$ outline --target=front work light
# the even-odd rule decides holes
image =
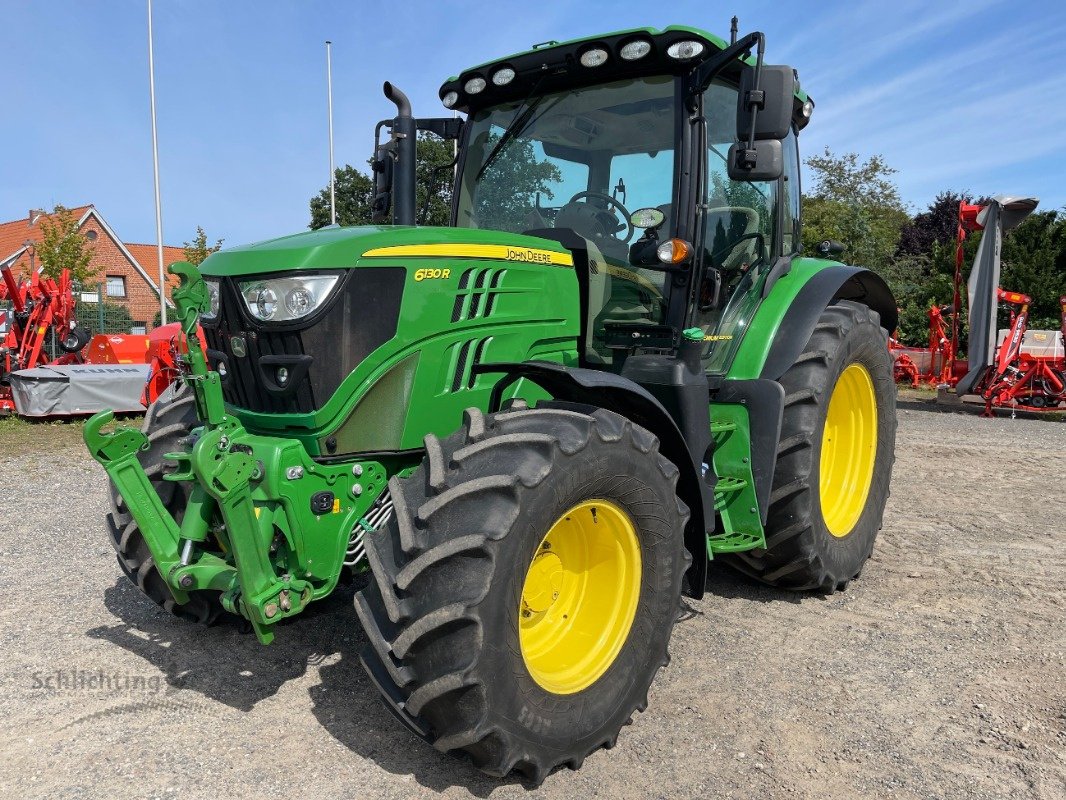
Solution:
[[[602,65],[608,60],[609,54],[605,49],[599,48],[593,48],[584,52],[580,57],[580,63],[586,67],[596,67]]]
[[[464,86],[465,91],[469,94],[478,94],[486,88],[486,82],[484,78],[479,76],[475,76],[467,80]]]
[[[667,54],[672,58],[679,60],[688,60],[696,57],[703,53],[705,47],[701,42],[690,40],[682,40],[674,43],[667,48]]]
[[[503,86],[508,84],[513,81],[516,76],[515,70],[508,67],[503,67],[495,72],[492,77],[493,84],[499,86]]]
[[[445,107],[450,109],[454,107],[458,100],[458,94],[454,91],[449,91],[442,97],[442,103]]]
[[[646,56],[651,50],[651,43],[645,40],[635,40],[627,44],[622,47],[619,54],[622,59],[626,61],[636,61]]]
[[[322,306],[339,280],[339,274],[316,274],[304,276],[291,276],[243,281],[239,283],[240,293],[250,314],[259,321],[284,322],[296,320],[307,316]]]

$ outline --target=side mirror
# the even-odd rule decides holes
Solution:
[[[392,202],[393,169],[393,152],[388,143],[377,148],[372,164],[372,171],[374,175],[375,191],[371,206],[372,216],[372,222],[376,224],[382,224],[387,222],[390,214]]]
[[[754,140],[785,139],[791,127],[795,88],[795,73],[791,66],[762,65],[759,86],[755,85],[755,67],[744,66],[739,86],[737,118],[737,139],[743,142],[749,141],[752,127],[752,108],[757,109]]]
[[[768,181],[777,180],[783,173],[783,158],[782,141],[776,140],[755,141],[753,148],[749,149],[746,143],[732,145],[729,150],[727,170],[729,178],[736,181]]]

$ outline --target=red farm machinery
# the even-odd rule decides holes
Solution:
[[[1034,331],[1028,329],[1029,308],[1032,300],[1028,295],[997,288],[997,299],[1010,309],[1010,323],[1006,332],[1001,332],[994,362],[984,372],[973,391],[985,401],[985,416],[992,416],[994,407],[1041,411],[1057,409],[1066,399],[1066,296],[1060,297],[1060,331]]]
[[[985,404],[985,415],[991,416],[995,407],[1039,411],[1057,408],[1066,398],[1066,295],[1060,298],[1061,322],[1060,331],[1028,331],[1029,307],[1033,300],[1024,293],[1004,290],[1000,285],[1002,234],[1021,223],[1037,206],[1036,198],[997,197],[983,205],[960,203],[957,224],[952,304],[932,306],[929,310],[928,344],[925,348],[903,346],[895,336],[889,340],[896,381],[917,388],[923,384],[940,389],[954,389],[958,397],[970,397]],[[967,284],[970,333],[968,348],[969,359],[959,359],[964,243],[969,232],[984,231]],[[1010,318],[1007,330],[997,328],[1000,303],[1009,309]]]
[[[75,294],[69,271],[63,270],[57,279],[45,277],[35,270],[27,277],[17,277],[9,266],[0,271],[0,415],[14,413],[34,417],[91,414],[106,406],[135,412],[146,407],[178,376],[178,324],[163,326],[148,334],[93,334],[77,322]]]

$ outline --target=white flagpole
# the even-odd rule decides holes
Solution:
[[[331,63],[331,41],[326,40],[327,70],[328,107],[329,157],[330,194],[331,214],[331,225],[337,225],[335,199],[335,177],[334,156],[332,78]]]
[[[157,140],[156,112],[154,76],[154,64],[152,16],[152,0],[147,0],[148,22],[148,45],[151,121],[156,221],[157,254],[158,258],[159,293],[161,325],[167,324],[167,314],[165,294],[165,279],[163,245],[158,151]]]

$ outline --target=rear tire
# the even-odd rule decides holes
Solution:
[[[188,621],[209,625],[228,614],[221,605],[219,592],[203,591],[190,591],[188,604],[178,604],[165,581],[156,568],[147,544],[113,482],[109,482],[111,510],[106,519],[109,538],[116,551],[118,563],[126,577],[153,602],[169,613]],[[179,442],[198,424],[193,391],[183,380],[169,386],[148,409],[141,430],[149,438],[150,448],[139,454],[139,460],[166,509],[180,524],[189,496],[188,484],[163,481],[165,463],[163,454],[181,449]]]
[[[386,528],[364,539],[374,580],[355,596],[355,606],[370,643],[361,655],[365,669],[401,719],[441,751],[467,754],[482,771],[501,778],[515,768],[537,783],[560,764],[576,769],[590,752],[614,745],[619,729],[647,706],[647,691],[657,671],[668,662],[667,645],[679,607],[682,578],[690,562],[682,537],[689,511],[675,494],[678,468],[658,453],[658,439],[619,415],[601,409],[588,414],[560,408],[520,408],[486,416],[474,408],[467,411],[462,429],[445,439],[426,437],[427,459],[409,478],[389,481],[396,513]],[[631,621],[617,636],[610,613],[598,639],[564,651],[551,635],[538,641],[550,658],[534,655],[528,631],[542,622],[563,641],[586,611],[574,611],[570,622],[553,604],[568,608],[568,583],[536,593],[529,589],[541,557],[559,557],[569,573],[596,587],[594,572],[573,570],[564,543],[596,541],[608,529],[608,512],[631,522],[626,532],[639,551],[635,572],[622,571],[618,585],[636,586],[628,595],[611,581],[593,596],[618,609],[629,596]],[[556,672],[558,654],[578,661],[596,657],[604,640],[618,646],[568,685]],[[584,514],[584,534],[547,542],[580,508]]]
[[[841,300],[825,309],[799,359],[779,380],[786,392],[785,407],[766,529],[766,548],[720,556],[724,562],[761,581],[781,588],[832,592],[844,589],[861,571],[873,550],[889,493],[897,426],[893,366],[887,347],[887,332],[880,327],[878,314],[863,304]],[[876,449],[869,478],[857,482],[857,492],[849,491],[837,471],[831,459],[823,479],[822,450],[835,446],[824,437],[831,399],[836,391],[838,405],[859,414],[860,403],[847,404],[849,387],[865,385],[862,371],[869,377],[870,401],[876,408]],[[866,488],[865,502],[857,498],[850,513],[846,506]],[[844,466],[843,479],[853,477]]]

